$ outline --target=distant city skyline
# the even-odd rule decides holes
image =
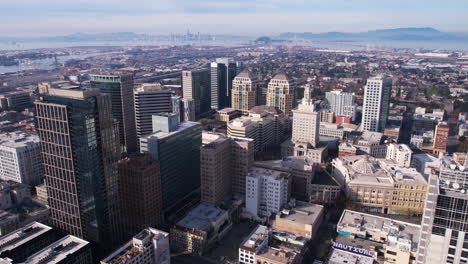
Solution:
[[[436,0],[421,1],[385,0],[377,2],[367,0],[345,1],[291,0],[291,1],[267,0],[248,1],[244,0],[227,0],[223,1],[207,0],[196,1],[178,0],[97,0],[70,0],[66,1],[50,0],[39,1],[31,0],[21,0],[17,1],[6,1],[0,10],[0,23],[5,26],[0,29],[0,36],[31,36],[71,34],[78,32],[92,33],[129,31],[152,34],[165,34],[186,32],[188,28],[192,31],[213,34],[235,34],[239,35],[276,34],[284,32],[326,32],[330,31],[357,32],[378,29],[404,27],[433,27],[442,31],[461,32],[468,28],[468,21],[465,16],[468,10],[461,0],[436,1]]]

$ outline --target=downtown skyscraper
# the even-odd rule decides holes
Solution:
[[[368,79],[365,88],[363,107],[362,114],[362,130],[365,131],[384,132],[388,116],[389,107],[389,103],[392,81],[381,76]]]
[[[231,92],[233,85],[233,81],[238,71],[238,67],[237,63],[230,58],[219,58],[214,62],[212,62],[210,66],[211,76],[211,109],[219,110],[227,107],[231,107]]]
[[[256,104],[256,95],[258,83],[256,78],[252,76],[249,72],[244,71],[236,76],[233,81],[232,94],[232,102],[231,107],[236,110],[246,113],[252,109]]]
[[[184,99],[189,99],[193,100],[195,113],[195,117],[199,118],[210,111],[211,107],[210,105],[211,101],[210,86],[210,72],[208,68],[201,69],[192,71],[182,71],[182,83],[183,95]]]
[[[121,150],[125,152],[132,153],[137,152],[137,137],[135,123],[135,112],[134,103],[133,86],[134,82],[132,73],[128,73],[118,72],[114,73],[108,72],[98,72],[100,73],[90,74],[91,86],[92,88],[97,89],[102,93],[111,95],[112,111],[113,118],[118,121],[120,140]]]
[[[290,115],[292,112],[292,110],[295,106],[296,95],[295,94],[295,89],[293,83],[289,81],[286,75],[281,73],[274,76],[270,81],[268,85],[266,103],[267,106],[277,107],[279,109],[286,115]]]
[[[163,88],[160,84],[143,84],[134,91],[135,109],[135,114],[136,130],[138,141],[142,136],[153,133],[152,126],[152,115],[154,114],[172,112],[171,90],[167,88]]]
[[[79,88],[65,90],[46,87],[39,90],[39,100],[35,102],[37,130],[41,141],[42,157],[50,209],[50,220],[52,225],[68,233],[98,244],[100,251],[104,252],[120,240],[121,230],[118,197],[118,181],[117,162],[120,155],[117,129],[112,116],[111,96],[102,94],[95,90],[83,90]]]

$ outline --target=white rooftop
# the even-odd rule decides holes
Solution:
[[[68,235],[34,254],[27,258],[26,263],[33,264],[38,264],[45,263],[52,264],[59,263],[64,260],[68,258],[68,255],[73,254],[90,243],[86,241],[71,235]]]
[[[13,249],[49,231],[53,229],[48,226],[38,222],[34,222],[24,227],[19,229],[4,236],[0,237],[0,253]]]
[[[18,148],[30,146],[39,144],[40,140],[38,136],[34,135],[29,135],[25,133],[19,132],[11,132],[7,133],[1,133],[0,136],[0,146],[12,148]]]

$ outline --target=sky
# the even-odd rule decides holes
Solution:
[[[188,29],[192,32],[211,34],[252,35],[270,35],[286,32],[327,32],[331,31],[356,32],[379,29],[403,27],[433,27],[442,31],[461,32],[468,32],[468,0],[287,0],[0,0],[0,36],[41,36],[64,35],[80,32],[87,33],[112,32],[130,32],[153,34],[185,33]]]

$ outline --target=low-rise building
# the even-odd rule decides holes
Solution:
[[[333,247],[328,258],[328,264],[341,264],[345,263],[354,264],[375,264],[374,257],[373,257],[352,252],[351,250],[355,250],[353,249],[347,250],[343,250],[336,248]]]
[[[0,210],[0,236],[1,236],[5,235],[17,229],[20,221],[19,219],[19,215],[10,213],[2,210]]]
[[[225,109],[218,110],[215,115],[215,120],[219,121],[228,122],[234,119],[239,117],[242,113],[239,111],[235,109],[231,108],[223,108]]]
[[[152,228],[146,228],[136,235],[121,247],[112,253],[100,262],[102,264],[129,264],[133,263],[146,264],[170,264],[170,257],[169,234],[165,232]]]
[[[388,140],[394,142],[398,142],[400,137],[400,131],[401,127],[399,126],[389,126],[391,127],[386,127],[384,131],[384,136],[386,136]]]
[[[440,159],[431,155],[431,154],[426,153],[423,153],[419,154],[414,154],[412,159],[411,166],[411,167],[416,169],[419,172],[428,180],[429,176],[434,169],[438,169],[440,167],[441,163]]]
[[[268,217],[272,214],[277,213],[283,209],[287,204],[290,195],[289,191],[290,179],[290,173],[283,172],[257,167],[254,166],[249,172],[246,179],[246,211],[252,215],[258,217]]]
[[[270,247],[266,247],[266,248],[260,251],[256,256],[257,263],[268,264],[296,264],[301,263],[297,260],[299,260],[298,253],[278,248]]]
[[[338,157],[351,156],[357,155],[357,148],[353,146],[353,145],[346,142],[342,142],[338,147]]]
[[[266,226],[258,225],[256,229],[250,233],[248,237],[243,241],[239,248],[239,264],[254,264],[258,263],[256,258],[259,253],[267,247],[268,247],[269,237],[270,230]]]
[[[317,232],[322,222],[324,214],[324,208],[322,205],[314,204],[298,201],[296,201],[294,206],[290,209],[284,209],[276,215],[275,221],[273,225],[275,229],[282,230],[310,239],[314,239]]]
[[[405,222],[393,220],[389,218],[366,214],[349,210],[345,210],[340,219],[337,226],[337,231],[339,235],[345,236],[347,240],[355,241],[362,240],[367,240],[377,243],[377,246],[370,246],[375,250],[379,251],[384,257],[383,264],[411,264],[415,259],[417,254],[419,243],[419,237],[422,226]],[[369,250],[367,247],[357,251]]]
[[[339,196],[341,191],[341,187],[337,181],[324,169],[321,168],[316,170],[314,178],[310,185],[310,189],[311,189],[309,198],[309,202],[312,203],[323,204],[328,205],[335,204]]]
[[[319,164],[324,162],[328,157],[328,147],[327,143],[321,142],[316,147],[312,147],[309,143],[298,143],[294,144],[291,140],[292,139],[288,139],[281,144],[281,154],[283,158],[291,156],[302,157],[306,157],[311,161]]]
[[[346,138],[349,134],[350,133],[357,130],[358,126],[353,124],[339,123],[330,123],[320,122],[319,135],[321,136],[334,137],[342,140]]]
[[[424,208],[424,203],[428,188],[428,183],[424,176],[413,168],[406,168],[400,167],[391,160],[373,158],[366,155],[342,157],[333,160],[333,176],[340,184],[351,206],[370,212],[389,214],[421,215]]]
[[[47,203],[48,198],[47,187],[45,184],[45,183],[38,185],[35,187],[36,193],[36,198],[42,202]]]
[[[361,135],[356,137],[352,139],[353,145],[357,150],[357,154],[367,154],[373,157],[378,158],[385,158],[386,156],[387,147],[384,143],[384,135],[378,132],[364,131]]]
[[[223,238],[231,228],[232,224],[227,211],[208,204],[202,203],[197,206],[189,212],[183,219],[176,223],[174,227],[171,228],[170,233],[171,248],[177,252],[189,252],[193,254],[201,255],[211,248],[215,243]]]
[[[0,210],[4,210],[19,206],[23,201],[31,198],[31,195],[29,186],[13,181],[0,181]]]

